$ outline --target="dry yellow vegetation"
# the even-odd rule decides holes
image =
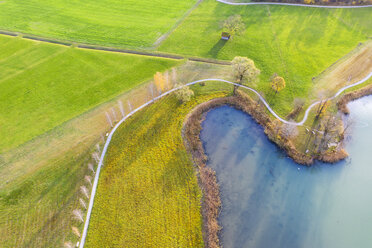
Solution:
[[[174,95],[168,97],[154,104],[140,112],[120,126],[111,142],[100,177],[87,238],[86,247],[102,247],[102,243],[107,247],[204,247],[202,235],[201,192],[198,186],[196,173],[190,156],[187,152],[181,134],[184,120],[188,113],[197,105],[213,98],[227,96],[225,92],[203,94],[199,92],[191,101],[181,104]],[[193,88],[207,89],[212,86],[197,86]]]
[[[315,85],[313,91],[313,95],[316,97],[323,97],[332,95],[336,91],[344,86],[349,85],[358,81],[364,78],[371,72],[372,64],[372,41],[368,41],[363,44],[361,44],[355,49],[351,52],[339,60],[319,75],[314,81]]]

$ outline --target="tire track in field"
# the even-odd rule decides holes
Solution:
[[[26,67],[21,70],[19,70],[15,73],[9,75],[0,79],[0,83],[1,83],[9,79],[21,74],[26,71],[31,69],[37,66],[46,62],[52,58],[53,58],[67,51],[64,49],[60,51],[52,54],[42,59],[37,61],[38,62],[33,63],[30,65]]]
[[[274,23],[272,19],[270,8],[270,6],[267,6],[268,16],[269,19],[272,32],[277,48],[284,72],[286,77],[289,78],[289,74],[287,65],[284,59],[284,58],[280,44],[275,27],[274,28]],[[294,98],[292,87],[289,87],[292,98]]]

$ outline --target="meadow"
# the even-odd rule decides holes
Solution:
[[[226,96],[227,91],[213,92],[221,86],[210,84],[206,87],[196,86],[196,96],[189,102],[181,104],[174,95],[165,98],[138,113],[120,126],[112,140],[105,161],[105,165],[101,173],[89,228],[88,233],[86,247],[102,247],[102,243],[107,247],[204,247],[202,238],[201,193],[197,181],[196,172],[190,156],[187,152],[183,142],[181,131],[185,117],[195,106],[212,98]],[[231,92],[231,87],[222,86]]]
[[[73,209],[83,209],[79,202],[79,197],[86,200],[80,191],[80,187],[84,185],[90,189],[90,185],[83,179],[85,175],[95,176],[88,170],[87,163],[95,164],[91,153],[98,152],[95,144],[103,145],[102,136],[111,129],[106,119],[105,112],[111,113],[113,109],[117,112],[117,118],[121,116],[118,104],[119,99],[124,103],[124,109],[126,113],[130,112],[128,101],[135,109],[150,98],[149,85],[153,82],[149,81],[134,88],[69,120],[17,147],[0,154],[0,239],[1,247],[62,247],[64,242],[72,241],[76,243],[78,239],[72,232],[71,227],[76,226],[81,232],[82,226],[72,215]],[[222,76],[228,71],[228,67],[189,62],[176,68],[177,81],[190,81],[196,78],[207,77],[213,75]]]
[[[84,186],[90,188],[90,184],[84,180],[85,176],[95,176],[88,168],[88,163],[95,164],[92,154],[98,152],[96,144],[102,146],[102,136],[111,128],[106,119],[105,112],[111,112],[114,108],[119,118],[121,115],[118,106],[118,99],[124,103],[130,102],[135,107],[142,103],[146,98],[144,89],[148,89],[148,83],[145,83],[88,111],[17,147],[6,152],[1,153],[0,158],[0,242],[2,248],[25,247],[63,247],[64,243],[70,241],[77,242],[78,238],[72,232],[72,226],[82,229],[81,223],[72,216],[73,209],[84,209],[79,202],[79,198],[87,200],[81,192],[79,187]],[[129,106],[124,105],[125,112],[129,113]]]
[[[130,101],[136,107],[149,97],[147,81],[158,71],[164,71],[184,62],[174,60],[80,49],[0,35],[0,247],[60,247],[65,242],[79,240],[71,231],[71,226],[77,226],[81,230],[83,225],[72,218],[72,210],[82,207],[77,200],[82,196],[79,187],[87,184],[83,178],[90,173],[86,165],[92,162],[92,152],[98,152],[95,145],[103,142],[101,136],[111,128],[103,114],[115,108],[118,114],[117,100]],[[271,6],[251,6],[239,7],[220,4],[213,0],[205,0],[186,17],[185,13],[196,4],[196,0],[143,1],[125,0],[84,1],[36,0],[24,2],[6,0],[0,2],[0,29],[25,33],[48,38],[123,48],[155,50],[154,43],[173,28],[178,26],[160,45],[157,51],[191,56],[230,60],[237,56],[246,56],[254,60],[261,71],[260,81],[251,85],[259,89],[282,116],[291,110],[294,98],[305,98],[309,103],[319,93],[312,90],[315,83],[326,87],[328,74],[323,71],[372,36],[371,9],[337,10]],[[193,87],[197,96],[182,106],[172,95],[138,113],[123,124],[114,136],[100,180],[87,241],[87,247],[117,246],[136,247],[203,247],[200,206],[201,194],[191,159],[182,142],[181,129],[185,116],[194,106],[209,99],[227,94],[226,85],[220,88],[208,84]],[[188,82],[202,78],[215,77],[231,80],[230,68],[201,64],[180,67],[178,82]],[[221,23],[233,14],[241,14],[246,26],[245,32],[227,42],[220,41]],[[275,72],[284,77],[287,82],[287,88],[274,97],[268,79]],[[126,112],[130,111],[125,103]]]
[[[80,186],[85,185],[84,176],[91,174],[86,163],[92,163],[92,153],[96,151],[96,144],[102,142],[100,137],[109,127],[104,113],[117,105],[117,97],[137,89],[142,92],[142,84],[153,77],[157,71],[163,71],[180,63],[180,61],[94,51],[32,41],[16,37],[0,36],[0,197],[0,247],[61,247],[65,241],[76,239],[71,230],[72,226],[80,227],[78,222],[72,218],[72,211],[77,208],[82,208],[78,201],[81,196]],[[130,100],[124,97],[123,101]]]
[[[5,52],[0,53],[0,99],[5,99],[0,102],[0,124],[1,128],[0,139],[0,152],[8,150],[17,146],[92,108],[132,88],[149,79],[158,71],[163,71],[170,67],[175,66],[179,61],[131,55],[127,55],[86,50],[25,40],[18,38],[0,36],[0,50]]]
[[[274,6],[230,6],[219,3],[213,0],[206,0],[176,29],[168,39],[163,42],[159,48],[160,51],[203,57],[215,58],[225,60],[231,60],[236,56],[245,56],[254,60],[257,66],[261,71],[260,81],[256,84],[250,84],[256,87],[268,98],[272,98],[271,103],[276,110],[283,115],[287,114],[291,109],[294,98],[306,98],[313,86],[312,79],[339,59],[356,48],[359,43],[365,41],[371,34],[371,26],[370,9],[344,9],[340,10]],[[246,27],[245,31],[241,35],[237,35],[227,42],[220,40],[223,21],[229,17],[237,14],[241,15]],[[286,89],[274,97],[274,94],[270,88],[269,78],[274,72],[283,76],[287,83]]]
[[[144,1],[126,0],[122,1],[116,0],[92,1],[52,0],[54,1],[36,0],[21,2],[14,0],[7,0],[5,1],[0,1],[0,29],[22,32],[40,36],[80,42],[112,46],[139,47],[145,48],[153,46],[154,42],[174,26],[177,22],[196,2],[196,0],[185,0],[181,1],[173,0],[162,0]]]

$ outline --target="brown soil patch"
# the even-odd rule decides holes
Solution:
[[[372,41],[368,41],[365,43],[360,45],[350,53],[335,63],[330,67],[321,73],[314,81],[315,85],[313,93],[315,97],[319,97],[319,92],[324,91],[328,95],[330,95],[339,89],[345,86],[356,82],[364,78],[371,72],[372,64]]]

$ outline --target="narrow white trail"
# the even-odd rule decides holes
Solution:
[[[254,89],[249,87],[225,80],[221,79],[216,79],[210,78],[208,79],[204,79],[191,82],[183,86],[178,87],[164,93],[142,105],[131,112],[117,123],[112,130],[109,135],[107,139],[103,150],[100,159],[97,169],[93,185],[88,209],[86,219],[80,244],[80,248],[84,247],[88,229],[95,196],[97,188],[100,173],[107,150],[113,136],[118,127],[126,120],[131,116],[140,110],[147,106],[171,93],[184,87],[196,84],[202,82],[214,81],[223,82],[240,87],[247,89],[255,93],[270,112],[272,115],[282,122],[288,124],[292,125],[301,126],[305,123],[312,108],[321,102],[319,101],[315,102],[307,108],[303,120],[299,122],[292,122],[285,120],[278,115],[269,105],[263,97]],[[341,89],[333,96],[325,100],[330,100],[335,98],[341,94],[346,90],[350,88],[361,84],[365,82],[372,77],[372,71],[368,76],[361,80],[353,84],[346,86]]]
[[[372,5],[368,5],[350,6],[335,6],[317,5],[299,4],[291,3],[287,3],[267,2],[240,2],[242,3],[237,2],[233,2],[222,0],[215,0],[217,1],[224,4],[231,5],[272,5],[291,6],[305,7],[316,8],[320,8],[339,9],[360,8],[365,8],[372,7]]]

